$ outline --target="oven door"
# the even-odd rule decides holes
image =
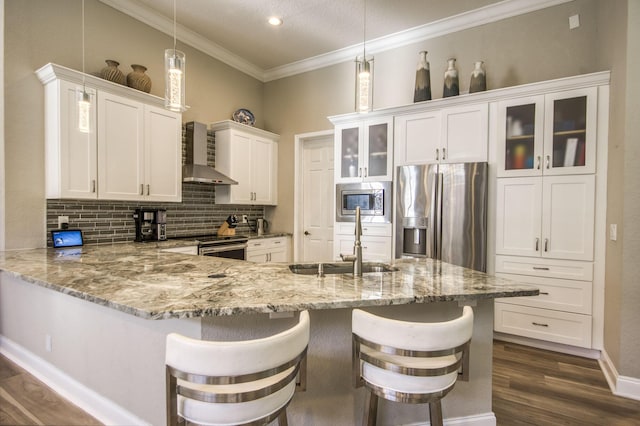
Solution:
[[[238,243],[236,244],[206,245],[200,245],[198,249],[198,254],[202,256],[208,256],[242,260],[246,260],[247,243]]]

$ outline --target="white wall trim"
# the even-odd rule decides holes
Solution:
[[[505,0],[496,3],[379,38],[367,41],[368,51],[374,54],[445,35],[562,4],[573,0]],[[178,25],[177,37],[180,41],[195,48],[216,59],[263,82],[271,81],[352,60],[362,51],[362,43],[317,56],[265,70],[227,50],[213,41],[209,40],[181,25]],[[144,6],[128,0],[100,0],[101,2],[146,24],[168,35],[173,35],[173,20],[160,14]]]
[[[486,413],[477,415],[444,419],[444,425],[453,426],[496,426],[496,418],[494,412],[489,412],[491,413]],[[404,426],[427,426],[431,424],[428,422],[421,422],[419,423],[412,423]]]
[[[293,242],[293,261],[296,262],[302,258],[302,238],[300,238],[304,230],[302,229],[303,223],[302,193],[303,187],[302,164],[303,166],[304,143],[309,141],[334,135],[334,129],[294,135],[294,157],[295,161],[294,168],[294,219]]]
[[[0,335],[0,353],[29,372],[67,400],[76,405],[106,425],[144,425],[148,423],[69,376],[61,370],[4,336]]]
[[[598,361],[613,394],[619,396],[640,401],[640,379],[632,377],[619,375],[615,366],[605,350],[602,350],[602,358]]]

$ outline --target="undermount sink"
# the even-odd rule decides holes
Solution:
[[[353,263],[349,262],[341,262],[337,263],[322,263],[323,267],[323,272],[325,275],[334,274],[349,274],[353,272]],[[388,264],[369,262],[363,262],[362,267],[362,273],[370,273],[393,272],[399,269]],[[319,263],[309,263],[307,264],[295,264],[289,265],[289,268],[292,273],[306,275],[317,275],[319,270]]]

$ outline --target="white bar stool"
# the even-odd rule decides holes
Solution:
[[[299,316],[299,322],[293,327],[278,334],[265,338],[252,340],[227,342],[197,340],[173,333],[168,335],[166,341],[166,393],[167,424],[172,426],[186,422],[202,425],[266,425],[277,418],[280,426],[287,426],[286,408],[296,389],[296,377],[300,370],[301,386],[304,390],[306,371],[306,359],[310,323],[308,311],[302,311]]]
[[[353,309],[352,318],[353,343],[352,348],[353,376],[355,387],[367,387],[366,409],[362,425],[376,425],[378,397],[393,401],[408,403],[429,403],[431,426],[443,424],[441,400],[453,387],[458,377],[458,370],[462,366],[463,380],[468,380],[468,362],[469,348],[473,327],[473,311],[471,307],[465,306],[461,317],[446,322],[432,323],[421,323],[401,321],[380,317],[358,309]]]

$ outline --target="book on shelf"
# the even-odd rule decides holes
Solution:
[[[567,138],[566,143],[564,161],[564,167],[568,167],[576,165],[576,154],[578,142],[578,138]]]

